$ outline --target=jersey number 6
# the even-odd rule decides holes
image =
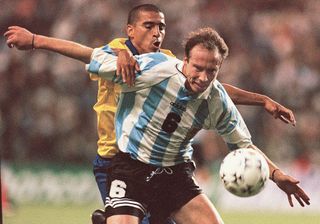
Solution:
[[[181,119],[180,115],[176,114],[177,113],[170,112],[167,116],[162,125],[162,129],[166,132],[168,133],[172,133],[177,129],[178,125],[178,124],[181,120]]]
[[[111,184],[109,193],[110,197],[114,198],[115,197],[120,198],[124,197],[126,192],[125,190],[127,186],[125,182],[120,180],[113,180]]]

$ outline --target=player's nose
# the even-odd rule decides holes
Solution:
[[[153,29],[153,35],[157,37],[161,36],[160,35],[160,27],[158,26],[154,26]]]

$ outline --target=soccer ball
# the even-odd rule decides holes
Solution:
[[[257,151],[253,149],[247,148],[241,148],[236,150],[229,153],[223,160],[221,164],[220,171],[220,177],[226,189],[233,194],[242,197],[247,197],[255,195],[259,193],[265,186],[267,180],[269,176],[269,170],[268,165],[264,157]]]

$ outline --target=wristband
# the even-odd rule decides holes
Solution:
[[[273,182],[274,180],[274,178],[275,172],[281,170],[277,168],[278,169],[274,169],[272,172],[270,180],[271,179]]]
[[[35,49],[34,43],[36,34],[33,34],[32,37],[32,42],[31,46],[32,50],[36,50]]]

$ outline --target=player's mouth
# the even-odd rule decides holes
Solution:
[[[153,45],[155,48],[160,48],[161,42],[159,41],[155,41],[154,40]]]
[[[196,82],[194,83],[193,83],[199,91],[203,91],[207,89],[206,88],[208,87],[208,85]]]

